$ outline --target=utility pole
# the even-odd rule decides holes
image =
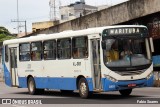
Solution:
[[[55,0],[54,3],[54,20],[56,20],[56,9]]]
[[[27,30],[26,19],[25,21],[21,21],[11,20],[11,22],[15,22],[19,23],[20,22],[24,22],[25,24],[25,35],[27,35]],[[19,28],[19,24],[18,27]],[[19,30],[20,29],[18,29],[18,30]],[[19,34],[19,33],[18,32],[18,34]]]
[[[55,8],[56,10],[55,4],[55,0],[50,0],[49,4],[50,8],[50,19],[51,21],[56,20],[56,12]]]
[[[18,0],[17,1],[17,25],[18,35],[19,33],[19,4]]]
[[[25,23],[25,35],[27,35],[27,29],[26,20],[24,21]]]
[[[60,0],[58,5],[58,0],[50,0],[49,4],[50,8],[50,20],[52,21],[56,21],[57,19],[57,13],[59,8],[60,2]]]

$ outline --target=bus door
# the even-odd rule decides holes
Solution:
[[[102,87],[101,82],[101,70],[100,55],[100,40],[98,39],[95,39],[91,40],[91,46],[92,52],[91,50],[92,54],[92,61],[93,67],[92,65],[93,69],[93,81],[95,89],[101,89],[101,85]]]
[[[10,66],[11,70],[10,68],[11,72],[11,79],[12,83],[11,81],[13,87],[14,86],[18,86],[18,81],[17,68],[17,48],[11,48],[9,49],[10,51]]]

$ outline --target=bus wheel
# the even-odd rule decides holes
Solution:
[[[90,93],[89,94],[89,89],[88,84],[85,78],[81,78],[79,81],[79,85],[78,83],[79,89],[79,93],[81,98],[88,98]]]
[[[132,90],[133,89],[127,89],[123,90],[119,90],[120,94],[123,96],[129,96],[131,94]]]
[[[28,88],[29,94],[33,95],[37,94],[41,94],[44,93],[44,89],[38,89],[37,90],[36,85],[34,80],[31,76],[28,80]]]

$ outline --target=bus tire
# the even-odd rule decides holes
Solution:
[[[81,78],[79,81],[78,87],[79,89],[79,93],[80,97],[85,99],[89,97],[91,93],[90,94],[88,84],[85,78]]]
[[[120,94],[123,96],[129,96],[131,94],[132,90],[133,89],[127,89],[123,90],[119,90]]]
[[[44,89],[37,89],[36,86],[35,82],[33,77],[30,77],[28,80],[28,88],[29,94],[34,95],[39,94],[43,94],[44,93]]]

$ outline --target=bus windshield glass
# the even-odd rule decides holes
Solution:
[[[102,42],[104,46],[105,44],[105,48],[103,48],[103,56],[105,65],[110,69],[114,71],[124,71],[141,70],[146,69],[151,65],[151,61],[149,57],[148,56],[147,49],[149,49],[146,44],[148,44],[148,39],[147,35],[141,36],[143,34],[138,34],[138,33],[134,35],[132,32],[132,35],[128,34],[112,35],[110,37],[110,35],[103,37],[103,38]]]

